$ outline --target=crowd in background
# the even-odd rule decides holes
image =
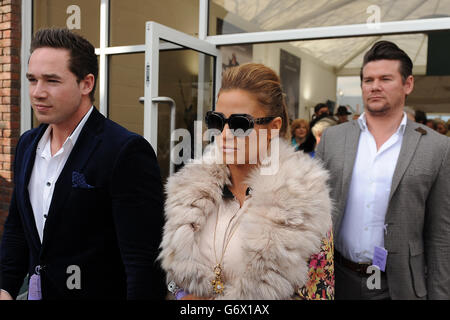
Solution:
[[[349,121],[349,116],[352,115],[352,120],[355,120],[359,118],[360,114],[356,113],[352,114],[349,110],[349,106],[344,106],[342,105],[337,108],[337,112],[333,115],[329,106],[325,103],[318,103],[314,108],[314,113],[310,121],[301,118],[293,120],[291,123],[291,143],[297,150],[301,150],[307,153],[312,157],[314,157],[316,148],[320,141],[320,138],[324,130],[328,127],[344,123]],[[439,133],[450,137],[450,119],[446,122],[439,118],[427,118],[425,111],[417,110],[405,105],[404,110],[408,118],[413,121],[424,124]]]

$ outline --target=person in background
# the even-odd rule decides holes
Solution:
[[[320,103],[315,106],[315,112],[312,117],[312,119],[309,124],[309,127],[311,128],[319,121],[324,118],[329,118],[327,117],[334,119],[330,112],[329,107],[324,103]],[[314,152],[316,145],[316,140],[314,136],[311,131],[312,130],[309,130],[308,135],[307,133],[306,139],[297,149],[298,151],[302,151],[309,154],[314,154]]]
[[[335,235],[336,299],[371,299],[376,300],[399,299],[405,300],[450,299],[450,214],[450,140],[425,126],[408,119],[404,111],[406,97],[412,92],[414,86],[413,65],[408,55],[395,44],[388,41],[379,41],[365,54],[361,71],[361,87],[365,111],[358,120],[331,127],[324,131],[315,156],[321,159],[333,178],[330,182],[335,206],[333,217],[333,228]]]
[[[442,119],[438,118],[439,119],[435,119],[436,127],[436,131],[443,135],[447,135],[448,131],[447,125]]]
[[[313,120],[319,118],[320,118],[331,115],[329,107],[324,103],[319,103],[314,107],[314,111]]]
[[[427,126],[432,129],[436,131],[437,129],[437,124],[435,120],[433,119],[427,119],[426,124],[425,122],[426,126]]]
[[[351,115],[351,112],[349,112],[346,106],[339,106],[337,111],[335,115],[338,119],[337,123],[339,124],[344,123],[348,121],[348,115]]]
[[[356,113],[354,115],[353,113],[352,120],[357,120],[360,116],[360,114]]]
[[[291,143],[298,151],[298,149],[306,140],[306,138],[309,132],[309,126],[308,122],[304,119],[295,119],[291,124]]]
[[[312,128],[311,130],[316,140],[316,149],[320,142],[323,131],[327,128],[338,124],[335,120],[329,117],[326,117],[317,122]],[[315,156],[315,149],[314,151],[310,153],[310,156],[313,157]]]
[[[331,235],[331,204],[327,183],[328,175],[319,162],[300,152],[295,152],[286,137],[289,133],[286,103],[278,75],[272,69],[260,64],[248,63],[224,71],[215,111],[208,111],[205,119],[208,129],[215,132],[215,141],[205,152],[202,163],[189,163],[169,178],[167,185],[167,199],[165,207],[166,221],[161,249],[160,261],[167,274],[168,289],[178,299],[237,299],[254,300],[303,298],[308,299],[332,299],[334,295],[333,251]],[[265,172],[270,163],[279,169],[272,172]]]
[[[415,113],[415,121],[418,123],[422,123],[420,124],[426,125],[427,119],[426,113],[425,112],[420,110],[416,110]]]

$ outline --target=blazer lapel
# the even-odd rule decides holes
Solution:
[[[56,227],[57,216],[63,213],[63,207],[72,189],[72,172],[76,171],[81,172],[92,154],[102,139],[97,135],[103,128],[102,123],[105,118],[94,108],[94,109],[82,130],[71,152],[67,161],[56,182],[52,199],[48,214],[48,218],[45,225],[43,235],[43,251],[51,236],[51,230]]]
[[[342,187],[342,191],[341,195],[346,195],[348,192],[353,170],[354,164],[356,157],[358,146],[360,134],[360,129],[356,120],[346,133],[345,145],[344,150],[345,156],[344,161],[343,172]],[[347,200],[345,198],[344,202]]]
[[[36,156],[36,152],[37,146],[41,138],[49,125],[41,125],[38,129],[38,133],[30,145],[26,146],[23,156],[23,161],[20,167],[24,169],[18,172],[17,181],[16,183],[19,187],[17,196],[17,200],[22,208],[24,217],[24,224],[26,225],[26,229],[31,231],[31,236],[36,249],[39,251],[41,243],[35,220],[34,214],[30,200],[28,189],[28,185],[30,180]]]
[[[336,230],[338,230],[340,223],[340,221],[343,216],[349,188],[351,180],[352,174],[357,152],[360,134],[361,131],[357,121],[354,121],[346,132],[344,150],[344,159],[343,170],[342,183],[340,195],[339,210],[338,209],[339,215],[336,222]]]
[[[402,178],[412,159],[417,147],[419,141],[423,133],[414,130],[415,128],[412,122],[408,120],[405,130],[404,134],[401,148],[396,167],[393,175],[390,194],[389,198],[389,202],[391,201],[392,197],[396,190]]]

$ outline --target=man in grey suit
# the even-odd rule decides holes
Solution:
[[[328,128],[323,134],[316,154],[330,172],[331,195],[335,202],[333,221],[335,244],[335,279],[336,299],[450,299],[450,139],[420,124],[408,120],[403,110],[406,97],[412,92],[414,85],[411,59],[393,43],[386,41],[379,41],[366,53],[361,71],[361,85],[365,111],[357,120]],[[371,265],[376,265],[381,271],[376,269]]]

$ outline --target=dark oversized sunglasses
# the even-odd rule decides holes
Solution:
[[[219,112],[211,111],[207,111],[205,119],[208,129],[216,129],[222,132],[226,123],[228,123],[229,128],[232,129],[235,135],[240,135],[238,129],[243,131],[242,135],[248,135],[254,127],[255,124],[265,124],[271,122],[275,118],[274,116],[270,117],[256,118],[248,114],[233,114],[226,118],[224,114]]]

